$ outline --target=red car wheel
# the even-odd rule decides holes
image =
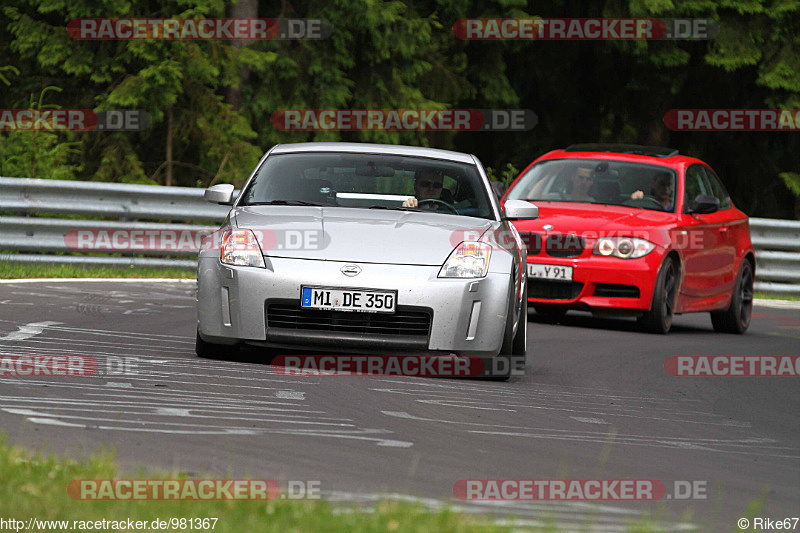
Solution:
[[[640,317],[639,322],[646,331],[659,334],[665,334],[670,330],[674,312],[674,305],[676,292],[678,281],[678,272],[672,257],[667,257],[664,261],[656,281],[653,299],[650,310]]]

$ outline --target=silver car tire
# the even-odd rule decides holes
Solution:
[[[196,335],[195,353],[198,357],[212,359],[224,359],[230,357],[233,352],[238,351],[238,346],[234,345],[232,346],[212,343],[204,340],[201,337],[198,328]]]

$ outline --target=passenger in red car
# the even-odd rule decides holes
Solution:
[[[591,166],[579,166],[575,168],[574,173],[571,178],[571,184],[569,196],[569,199],[575,201],[592,201],[595,199],[590,195],[589,191],[594,182]]]

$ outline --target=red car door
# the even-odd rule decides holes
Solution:
[[[701,214],[691,212],[693,201],[699,195],[714,196],[712,189],[706,174],[704,165],[696,164],[686,169],[684,184],[684,204],[680,227],[675,230],[674,241],[682,250],[684,274],[680,290],[683,301],[679,311],[684,312],[701,310],[718,305],[720,300],[724,300],[730,292],[729,284],[732,266],[731,249],[728,239],[730,210],[719,210],[713,213]]]
[[[718,288],[724,296],[728,295],[733,288],[737,275],[736,246],[742,237],[741,233],[747,231],[747,226],[741,216],[740,212],[733,207],[730,197],[720,179],[709,166],[703,166],[712,195],[720,202],[720,210],[713,214],[719,225],[716,228],[718,235],[716,254],[722,263]]]

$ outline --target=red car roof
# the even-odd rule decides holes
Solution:
[[[696,158],[683,155],[676,155],[669,157],[664,157],[603,151],[568,151],[565,149],[558,149],[547,153],[539,157],[535,161],[558,159],[597,159],[645,163],[678,169],[687,165],[704,162]]]

